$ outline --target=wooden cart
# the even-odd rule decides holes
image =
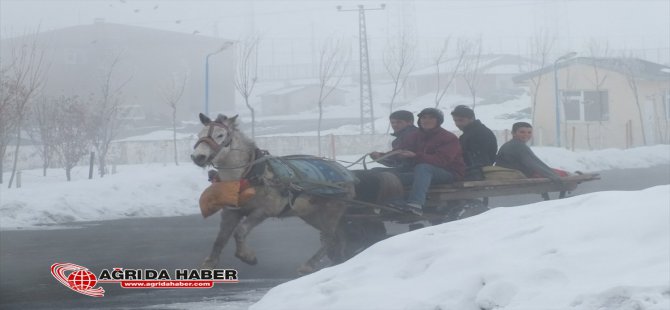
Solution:
[[[431,187],[427,195],[427,199],[422,216],[404,212],[383,205],[356,200],[349,200],[351,207],[345,215],[341,223],[342,232],[347,240],[347,253],[352,256],[378,241],[388,237],[383,222],[410,223],[410,230],[423,227],[419,222],[428,222],[432,224],[437,224],[457,220],[479,214],[488,210],[488,198],[492,197],[531,194],[543,195],[544,200],[549,199],[548,193],[558,192],[558,198],[564,198],[567,192],[573,191],[581,183],[600,179],[599,174],[591,173],[581,173],[561,178],[562,185],[545,178],[536,178],[501,180],[468,181]]]

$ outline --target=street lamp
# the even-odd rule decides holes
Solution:
[[[223,44],[219,49],[211,53],[207,54],[205,64],[205,105],[204,109],[205,115],[208,115],[209,105],[209,58],[214,55],[223,51],[229,47],[234,43],[229,41]]]
[[[555,102],[556,135],[555,133],[557,146],[561,148],[560,129],[560,117],[559,98],[558,79],[557,68],[557,64],[562,61],[570,59],[576,56],[578,54],[575,52],[571,52],[562,56],[555,60],[553,65],[554,77]]]

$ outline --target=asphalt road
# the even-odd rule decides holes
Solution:
[[[257,299],[268,288],[294,277],[296,268],[315,251],[319,243],[316,231],[297,219],[270,219],[255,229],[249,238],[249,244],[256,250],[259,261],[257,266],[248,266],[233,257],[231,244],[225,249],[221,267],[238,269],[241,283],[235,284],[217,284],[214,288],[201,290],[134,290],[122,289],[116,284],[105,284],[106,295],[102,298],[94,298],[78,294],[64,287],[50,275],[50,265],[56,262],[69,262],[87,267],[97,275],[101,269],[108,269],[116,267],[161,269],[196,268],[209,251],[218,229],[219,219],[216,215],[204,220],[199,216],[189,216],[162,218],[132,219],[77,224],[77,228],[24,231],[0,231],[0,309],[89,309],[93,308],[128,309],[158,305],[208,301],[222,303]],[[606,171],[601,173],[602,181],[582,183],[573,195],[606,190],[638,190],[657,185],[670,184],[670,164],[651,168]],[[540,195],[521,195],[510,197],[491,198],[491,207],[508,207],[541,201]],[[389,230],[394,233],[405,232],[407,225],[389,225]]]

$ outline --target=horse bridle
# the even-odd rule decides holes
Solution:
[[[208,159],[209,161],[220,152],[222,148],[227,147],[231,144],[232,140],[232,134],[230,129],[227,125],[220,123],[212,122],[208,125],[209,127],[207,136],[198,139],[198,140],[194,146],[194,150],[202,143],[206,143],[212,150]],[[213,139],[212,134],[215,127],[219,127],[223,128],[227,130],[227,137],[219,144]]]

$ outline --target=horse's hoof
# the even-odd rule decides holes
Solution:
[[[201,269],[215,269],[218,263],[218,260],[214,260],[210,258],[207,258],[201,265]]]
[[[248,257],[236,254],[235,256],[243,262],[250,265],[256,265],[258,262],[257,258],[254,255],[252,258],[248,258]]]
[[[315,272],[315,270],[313,267],[305,265],[302,266],[297,269],[297,272],[299,276],[303,276]]]

